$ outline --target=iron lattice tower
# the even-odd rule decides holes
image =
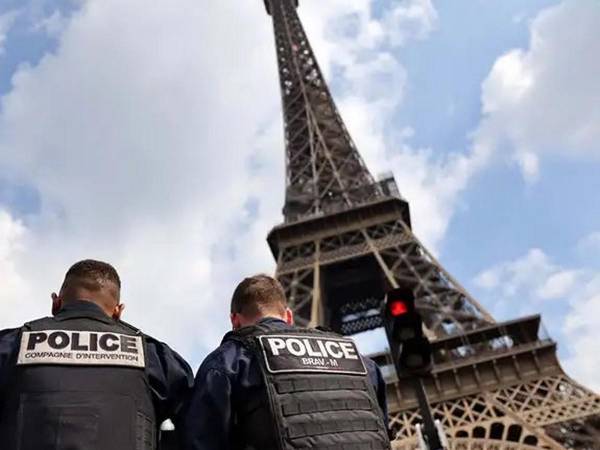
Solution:
[[[286,152],[286,191],[283,223],[269,233],[268,242],[277,262],[277,276],[284,286],[298,324],[306,326],[325,325],[343,334],[350,335],[382,326],[378,308],[386,290],[403,285],[413,289],[429,335],[433,338],[435,369],[425,384],[437,418],[441,419],[450,438],[453,449],[507,450],[543,448],[548,449],[600,449],[600,397],[571,380],[561,369],[556,354],[556,343],[543,334],[539,315],[499,323],[445,270],[412,232],[408,204],[399,193],[392,175],[376,181],[366,167],[339,114],[297,13],[298,0],[265,0],[266,10],[273,18],[284,117]],[[391,424],[396,434],[395,449],[416,449],[415,424],[420,422],[416,399],[411,389],[395,377],[388,354],[373,355],[386,374]]]

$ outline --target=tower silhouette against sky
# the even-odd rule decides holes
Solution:
[[[498,323],[441,265],[412,232],[409,205],[401,196],[392,175],[375,180],[365,165],[339,114],[297,13],[298,0],[264,0],[267,11],[273,21],[284,118],[286,153],[286,184],[284,222],[269,233],[268,242],[277,263],[277,276],[284,286],[298,324],[305,326],[325,325],[342,334],[349,335],[381,327],[379,307],[386,291],[394,287],[409,287],[414,290],[427,333],[433,340],[435,368],[425,384],[436,416],[442,421],[454,449],[486,450],[547,449],[600,449],[600,397],[571,380],[562,370],[557,359],[555,342],[544,334],[539,315]],[[391,425],[396,435],[395,448],[411,449],[416,447],[415,425],[421,421],[417,408],[417,400],[410,383],[398,382],[388,353],[373,355],[386,376]]]

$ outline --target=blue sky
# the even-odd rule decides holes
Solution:
[[[576,243],[600,228],[600,203],[597,197],[600,187],[599,166],[585,161],[569,161],[559,157],[549,157],[541,162],[541,180],[529,185],[513,165],[505,163],[490,167],[474,178],[460,200],[461,205],[450,222],[441,250],[445,264],[461,280],[492,310],[497,309],[500,320],[521,314],[520,302],[504,307],[495,306],[497,299],[493,292],[482,291],[473,280],[480,269],[502,261],[515,259],[533,247],[543,249],[558,265],[599,270],[597,252],[581,252]],[[451,152],[469,146],[469,133],[475,129],[481,119],[480,85],[498,56],[514,48],[528,49],[530,21],[543,9],[558,4],[555,0],[532,2],[497,2],[492,9],[489,2],[443,2],[435,4],[440,16],[439,27],[429,38],[406,49],[401,58],[409,74],[409,86],[404,108],[398,113],[398,120],[411,125],[415,130],[412,145],[431,147],[438,152]],[[546,320],[558,326],[569,308],[564,304],[541,304],[532,310],[543,312]],[[550,330],[558,340],[564,339],[562,330],[553,326]],[[478,18],[465,27],[466,14]],[[559,348],[563,356],[568,353],[564,345]]]
[[[248,273],[274,270],[264,237],[279,220],[283,199],[283,143],[275,60],[270,23],[259,0],[221,0],[198,5],[192,0],[149,6],[141,0],[33,1],[3,1],[0,12],[0,303],[21,305],[0,319],[0,327],[15,326],[32,315],[47,313],[47,294],[56,287],[67,266],[79,257],[93,256],[113,261],[125,276],[129,319],[173,344],[196,365],[227,328],[227,302],[235,282]],[[598,54],[600,6],[595,0],[501,1],[355,0],[303,1],[299,12],[349,128],[373,173],[394,170],[400,190],[411,203],[414,229],[448,269],[500,320],[541,311],[568,370],[578,379],[595,386],[600,359],[593,357],[600,306],[600,127],[600,91]]]
[[[454,2],[442,2],[434,3],[440,17],[437,28],[428,38],[401,50],[400,56],[409,73],[409,80],[406,101],[398,115],[399,120],[413,125],[417,132],[413,141],[415,146],[430,146],[444,152],[468,147],[468,133],[477,127],[481,114],[480,90],[482,82],[488,74],[492,65],[498,56],[514,48],[526,48],[529,41],[529,22],[540,9],[558,3],[554,1],[532,1],[525,3],[518,1],[492,2],[459,0]]]

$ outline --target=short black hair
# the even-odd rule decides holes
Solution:
[[[278,280],[268,275],[263,274],[259,274],[251,277],[247,277],[238,284],[233,294],[231,302],[231,313],[239,313],[249,317],[254,317],[271,313],[284,314],[287,307],[287,302],[284,289]]]
[[[117,288],[116,295],[117,301],[119,298],[119,293],[121,286],[121,281],[117,271],[113,266],[105,262],[90,259],[86,259],[78,262],[72,265],[67,272],[61,289],[66,290],[70,287],[82,287],[90,291],[97,291],[101,289],[108,283],[113,283]]]

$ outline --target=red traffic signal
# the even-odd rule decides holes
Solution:
[[[390,291],[386,294],[383,313],[384,315],[384,325],[389,335],[395,340],[406,340],[420,335],[421,329],[421,319],[415,308],[415,300],[414,293],[409,288],[397,288]]]
[[[385,301],[387,312],[386,316],[393,318],[399,318],[402,316],[410,315],[415,312],[415,299],[413,291],[411,289],[403,288],[397,288],[390,291],[386,294]]]
[[[388,305],[389,312],[392,317],[397,317],[405,314],[409,312],[409,310],[408,306],[406,302],[402,300],[392,300]]]
[[[415,294],[410,288],[397,288],[387,292],[382,309],[383,321],[391,350],[399,376],[427,374],[431,369],[431,346],[428,340],[423,334],[423,324],[422,319],[415,305]]]

